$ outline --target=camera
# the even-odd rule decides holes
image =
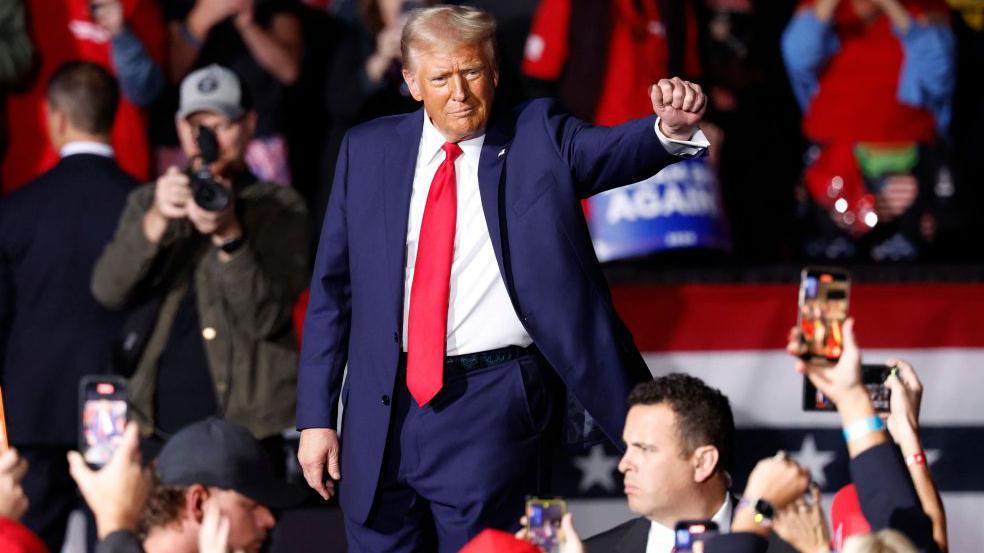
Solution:
[[[186,172],[190,180],[193,198],[196,204],[203,209],[214,212],[221,211],[227,207],[230,201],[230,192],[216,180],[209,167],[218,157],[218,143],[214,131],[203,125],[197,128],[197,134],[195,138],[200,153],[197,169],[193,159]]]

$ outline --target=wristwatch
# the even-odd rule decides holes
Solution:
[[[244,235],[242,235],[237,237],[229,239],[219,245],[219,249],[226,253],[231,255],[237,251],[245,244],[246,240]]]
[[[767,501],[760,498],[753,501],[748,499],[742,498],[739,502],[736,510],[746,507],[752,508],[754,512],[753,519],[757,524],[766,527],[771,527],[775,513],[774,507]]]

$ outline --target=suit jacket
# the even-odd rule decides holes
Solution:
[[[640,517],[628,521],[620,525],[588,539],[584,542],[587,553],[645,553],[651,524],[648,518]],[[735,548],[735,552],[740,551],[742,547],[753,547],[751,550],[772,553],[796,553],[795,549],[774,534],[770,535],[768,542],[756,536],[742,534],[727,538],[723,536],[716,538],[724,541]]]
[[[33,182],[0,201],[0,368],[11,442],[17,445],[78,443],[78,381],[82,375],[109,372],[109,348],[122,323],[122,316],[98,306],[88,289],[94,262],[111,238],[128,194],[138,183],[119,168],[114,159],[91,154],[76,154],[61,159],[58,164]]]
[[[634,384],[652,377],[624,324],[615,313],[609,290],[591,243],[579,200],[605,190],[644,179],[677,159],[666,152],[654,132],[655,116],[609,128],[593,127],[558,110],[553,102],[539,99],[490,120],[480,158],[478,176],[481,199],[498,266],[520,320],[547,361],[608,436],[618,444],[626,412],[625,399]],[[374,496],[390,419],[389,396],[394,393],[401,343],[406,237],[410,197],[424,114],[421,109],[414,113],[378,119],[352,129],[343,140],[314,268],[299,373],[297,427],[336,427],[339,396],[344,403],[341,500],[348,516],[357,521],[366,518]],[[342,376],[347,362],[349,368],[343,391]]]

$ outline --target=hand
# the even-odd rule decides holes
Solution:
[[[29,501],[22,488],[21,483],[28,469],[27,461],[20,457],[16,449],[10,448],[0,453],[0,516],[16,521],[20,519],[27,510],[29,505]]]
[[[366,73],[370,80],[376,83],[380,82],[393,62],[402,60],[401,42],[402,34],[402,25],[391,25],[381,30],[376,37],[376,49],[366,62]]]
[[[867,398],[867,393],[861,382],[861,355],[853,333],[854,319],[849,317],[843,324],[841,329],[843,346],[841,355],[835,367],[825,367],[809,364],[799,359],[796,364],[796,370],[801,374],[805,374],[815,386],[821,392],[839,407],[843,400],[860,392]],[[798,357],[804,351],[799,328],[792,328],[789,334],[789,341],[786,349],[790,354]]]
[[[886,386],[891,390],[890,407],[890,412],[886,419],[886,424],[890,434],[895,441],[906,455],[916,453],[922,449],[918,436],[918,421],[923,387],[916,373],[910,364],[900,359],[889,359],[886,364],[897,369],[885,382]]]
[[[95,516],[98,536],[101,540],[111,533],[120,530],[136,531],[142,509],[150,491],[151,483],[149,471],[142,467],[139,446],[139,430],[136,422],[130,422],[126,427],[122,442],[108,463],[98,471],[93,471],[78,452],[68,452],[69,471],[79,488],[83,497]]]
[[[204,25],[203,35],[207,33],[210,28],[231,16],[235,15],[241,11],[244,0],[197,0],[193,9],[193,14],[188,16],[200,22]]]
[[[218,506],[214,503],[210,503],[204,507],[204,513],[198,538],[198,553],[229,553],[228,545],[228,539],[230,531],[230,521],[228,517],[222,514]],[[241,553],[240,549],[234,553]]]
[[[650,88],[649,93],[652,101],[654,112],[660,119],[661,132],[669,138],[677,140],[689,140],[698,129],[698,125],[706,109],[707,98],[699,85],[683,80],[677,77],[670,79],[662,79]]]
[[[234,19],[234,23],[238,30],[243,30],[250,26],[254,23],[254,6],[252,0],[241,0],[241,1]]]
[[[559,553],[585,553],[585,549],[582,541],[573,524],[573,517],[572,513],[568,512],[562,517],[560,530],[558,534],[560,544]],[[515,538],[525,541],[529,541],[529,537],[527,533],[527,518],[524,516],[520,518],[521,529],[515,533]]]
[[[810,482],[810,476],[808,470],[787,457],[783,451],[776,455],[759,461],[749,476],[743,496],[751,500],[763,499],[772,505],[777,511],[784,508],[793,501],[803,495]]]
[[[90,5],[90,10],[94,22],[108,32],[111,36],[115,37],[123,31],[124,25],[124,17],[122,3],[118,0],[94,0]]]
[[[325,470],[327,466],[328,477],[336,481],[341,479],[340,466],[340,446],[336,430],[324,428],[309,428],[301,431],[298,453],[298,460],[307,483],[313,489],[325,500],[330,499],[335,493],[335,484],[330,480],[326,482],[325,477]]]
[[[823,511],[819,486],[813,485],[811,489],[811,502],[801,497],[777,513],[774,522],[773,529],[782,539],[791,545],[800,553],[830,553],[830,538],[829,529]]]
[[[154,202],[150,209],[164,219],[180,219],[187,217],[187,206],[192,200],[192,194],[190,186],[190,178],[175,166],[170,166],[165,173],[157,179],[155,187]]]

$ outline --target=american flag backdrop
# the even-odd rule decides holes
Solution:
[[[788,329],[795,324],[797,290],[794,284],[688,284],[680,285],[615,285],[612,292],[619,312],[629,326],[654,375],[687,371],[723,391],[730,399],[738,428],[734,490],[740,491],[755,461],[783,448],[812,471],[814,480],[822,486],[827,503],[838,489],[849,482],[846,451],[836,414],[803,412],[801,408],[802,381],[783,349]],[[952,552],[979,551],[984,537],[984,285],[978,284],[857,284],[852,288],[850,312],[856,319],[856,333],[866,363],[881,363],[893,356],[912,362],[925,387],[921,414],[922,438],[936,483],[942,492],[948,519],[950,546]],[[597,446],[588,452],[561,456],[554,470],[554,490],[568,498],[578,527],[586,537],[634,516],[625,506],[617,465],[618,455],[613,446]]]

